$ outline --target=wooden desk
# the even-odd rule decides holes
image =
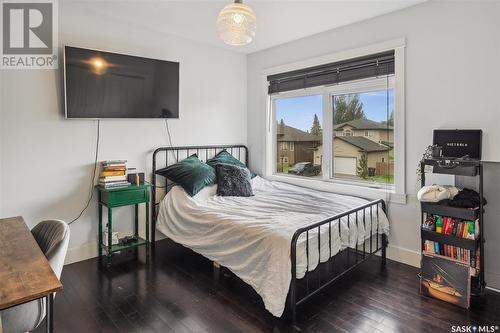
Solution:
[[[41,250],[22,217],[12,217],[10,218],[0,219],[0,308],[2,310],[34,300],[46,297],[46,316],[47,332],[53,332],[53,294],[58,291],[62,290],[63,286],[52,270],[45,256]]]

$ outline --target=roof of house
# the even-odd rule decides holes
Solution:
[[[387,146],[391,148],[394,148],[394,144],[393,142],[385,141],[384,142],[383,140],[379,142],[382,143],[382,144]]]
[[[337,130],[347,125],[359,130],[393,130],[393,126],[387,126],[387,124],[370,120],[368,119],[356,119],[350,121],[338,124],[334,126],[334,129]]]
[[[277,130],[278,142],[285,142],[289,141],[300,142],[298,141],[309,142],[320,141],[322,139],[312,134],[287,125],[282,126],[278,123]]]
[[[359,148],[364,151],[369,152],[378,152],[389,151],[391,148],[385,145],[383,145],[361,136],[335,136],[335,139],[339,139],[344,141]]]

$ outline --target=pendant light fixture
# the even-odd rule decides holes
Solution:
[[[220,12],[217,19],[217,31],[221,39],[227,44],[235,46],[241,46],[249,44],[255,36],[256,26],[256,16],[252,9],[248,6],[242,3],[242,0],[235,0],[234,2],[225,6]]]

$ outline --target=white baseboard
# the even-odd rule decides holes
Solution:
[[[389,245],[387,251],[387,258],[398,262],[410,265],[416,267],[420,267],[420,252],[400,247]],[[80,246],[68,249],[68,251],[65,262],[66,265],[77,262],[96,257],[98,257],[97,242],[92,242]],[[157,235],[157,240],[160,240],[164,238],[162,234]]]
[[[398,262],[410,265],[416,267],[420,267],[421,256],[420,252],[400,247],[394,246],[393,247],[390,243],[387,249],[387,258]]]
[[[500,289],[494,288],[495,287],[486,286],[486,290],[487,289],[500,294]]]
[[[98,250],[97,241],[93,241],[95,242],[90,242],[77,247],[69,248],[66,257],[65,261],[65,265],[66,265],[81,261],[97,257],[98,255]],[[161,240],[165,238],[161,233],[157,233],[156,238],[157,241]],[[140,231],[140,235],[142,235],[141,230]],[[127,233],[131,234],[131,231]]]
[[[96,257],[98,256],[98,251],[97,242],[87,243],[82,245],[78,247],[69,248],[66,257],[65,261],[65,265],[66,265],[81,261]]]

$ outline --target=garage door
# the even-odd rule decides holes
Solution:
[[[335,174],[356,175],[356,158],[354,157],[335,157],[334,160],[334,172]]]

